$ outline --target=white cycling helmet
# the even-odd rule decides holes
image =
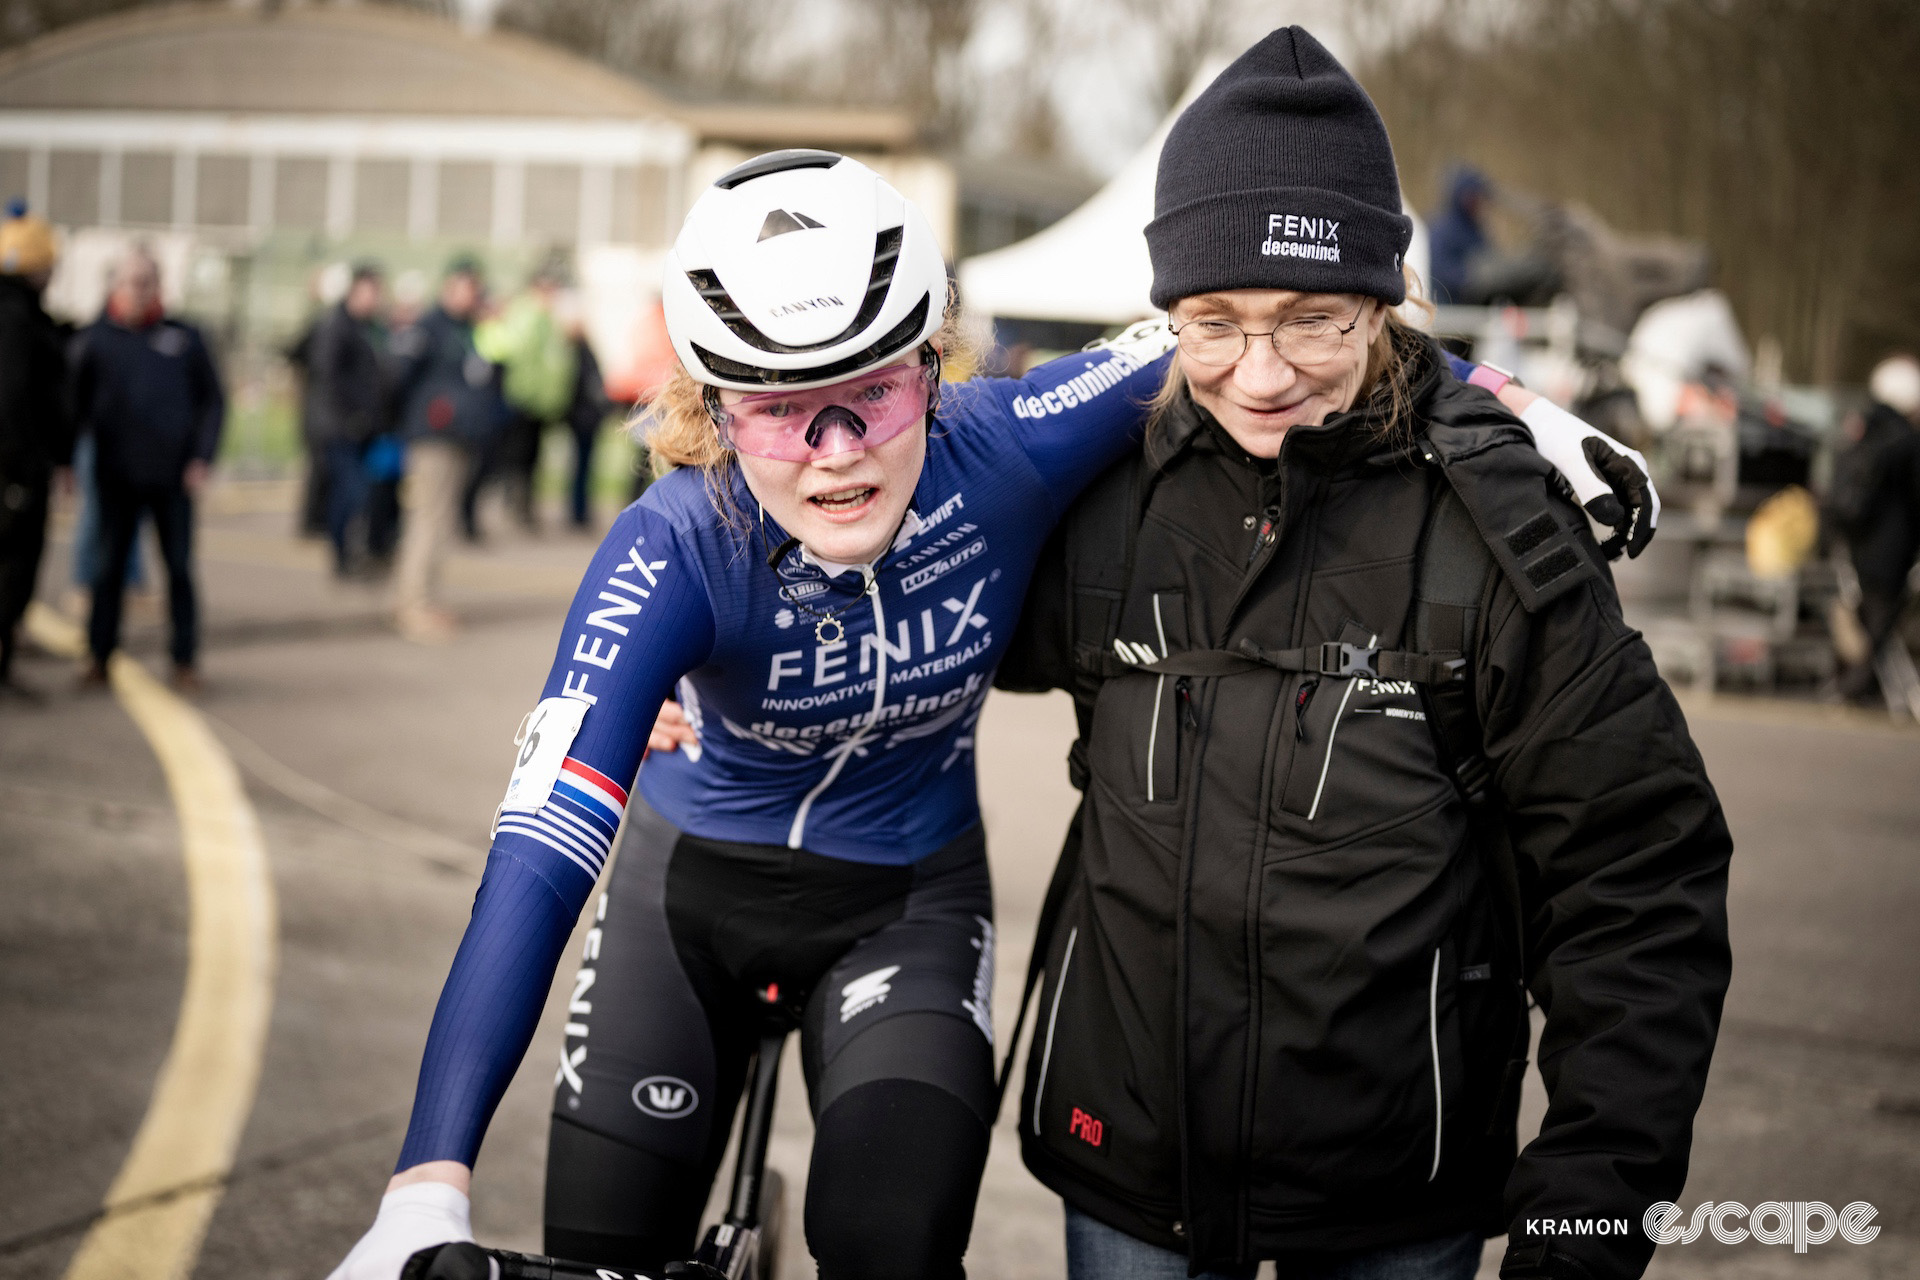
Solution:
[[[725,173],[694,204],[666,261],[662,299],[669,336],[684,368],[699,383],[747,391],[827,385],[889,362],[929,339],[943,324],[947,285],[946,268],[926,217],[873,170],[836,152],[786,149],[756,157]]]

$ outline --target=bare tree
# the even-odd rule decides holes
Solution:
[[[1234,0],[1123,0],[1118,7],[1122,21],[1144,36],[1156,54],[1157,72],[1150,90],[1155,119],[1162,116],[1178,102],[1200,70],[1211,57],[1227,52],[1239,52],[1225,48],[1239,31],[1242,6]]]
[[[1411,196],[1429,202],[1440,171],[1455,158],[1473,161],[1502,183],[1543,196],[1586,203],[1619,228],[1703,239],[1716,256],[1719,278],[1750,337],[1780,340],[1791,375],[1824,382],[1858,375],[1889,346],[1920,346],[1920,239],[1913,234],[1920,182],[1920,8],[1906,0],[1525,0],[1497,6],[1478,0],[1441,0],[1429,20],[1406,28],[1360,70],[1389,124]]]

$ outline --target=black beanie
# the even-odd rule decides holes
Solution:
[[[1178,299],[1209,291],[1249,288],[1364,294],[1398,305],[1405,297],[1403,263],[1413,224],[1403,213],[1394,157],[1383,121],[1363,89],[1332,55],[1301,27],[1275,30],[1230,65],[1177,119],[1166,140],[1158,164],[1154,219],[1145,229],[1154,272],[1151,301],[1162,310]]]

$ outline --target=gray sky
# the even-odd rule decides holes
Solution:
[[[1112,9],[1098,0],[1050,0],[1059,7],[1068,31],[1087,32],[1088,38],[1059,63],[1055,71],[1053,102],[1063,125],[1065,147],[1097,176],[1106,176],[1122,165],[1159,123],[1160,114],[1141,87],[1157,81],[1157,62],[1149,34],[1137,27],[1127,28],[1099,15]],[[1355,50],[1343,0],[1242,0],[1233,7],[1224,54],[1227,61],[1274,28],[1295,22],[1305,26],[1345,62]],[[1009,41],[979,51],[981,59],[1010,54]]]

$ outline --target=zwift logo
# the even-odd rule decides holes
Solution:
[[[840,1012],[840,1018],[843,1024],[866,1009],[884,1002],[891,989],[890,979],[900,971],[901,966],[893,965],[865,974],[844,985],[841,990],[843,1000]]]

